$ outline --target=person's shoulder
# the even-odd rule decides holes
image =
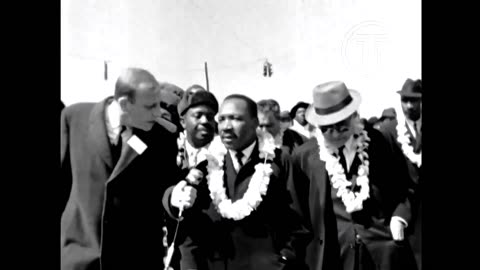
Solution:
[[[396,138],[392,132],[390,132],[374,129],[376,128],[366,128],[367,134],[370,139],[371,143],[375,145],[387,145],[385,144],[392,145],[396,143],[395,137]]]
[[[65,107],[64,110],[67,112],[72,113],[84,111],[92,108],[97,103],[89,102],[78,102]]]
[[[318,145],[316,137],[311,137],[313,138],[308,139],[301,145],[295,148],[292,154],[292,156],[303,155],[308,154],[312,152],[318,151]]]
[[[398,124],[397,121],[390,121],[386,123],[381,125],[380,126],[379,131],[385,134],[387,134],[392,136],[396,136],[396,128]]]
[[[75,119],[82,119],[86,117],[93,109],[95,105],[98,105],[98,103],[90,102],[78,102],[80,103],[75,103],[65,107],[62,111],[61,113],[62,117],[66,119],[68,121]]]
[[[307,137],[303,135],[296,131],[289,128],[284,131],[284,134],[291,137],[295,142],[299,142],[303,143],[307,141],[308,139]]]

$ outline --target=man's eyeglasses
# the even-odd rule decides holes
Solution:
[[[319,126],[319,128],[323,134],[329,131],[330,130],[335,130],[339,133],[342,133],[348,131],[350,128],[349,123],[350,119],[346,119],[346,120],[330,125],[323,126]]]

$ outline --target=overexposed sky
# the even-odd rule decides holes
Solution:
[[[227,95],[233,93],[243,93],[257,100],[264,98],[274,98],[278,100],[283,110],[288,110],[298,101],[312,102],[311,92],[315,85],[332,80],[343,80],[348,86],[362,92],[364,102],[360,111],[363,116],[380,115],[384,108],[398,105],[399,99],[396,93],[408,76],[413,79],[421,78],[421,1],[411,0],[398,1],[390,0],[325,0],[321,1],[305,0],[161,0],[63,0],[61,9],[62,99],[67,105],[82,101],[98,101],[112,93],[117,71],[124,66],[139,66],[152,71],[159,81],[169,81],[185,89],[192,84],[205,85],[204,62],[208,63],[210,88],[220,101]],[[262,73],[263,62],[267,59],[273,64],[273,76],[265,78]],[[104,61],[109,61],[109,79],[104,81]]]

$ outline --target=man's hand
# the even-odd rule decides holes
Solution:
[[[203,177],[203,173],[199,170],[195,168],[193,168],[188,172],[190,173],[186,176],[186,180],[187,180],[189,184],[194,185],[198,185]]]
[[[186,181],[182,180],[173,188],[171,196],[170,202],[172,206],[178,208],[181,212],[182,210],[190,208],[194,204],[197,194],[197,192],[195,188],[191,186],[188,186]]]
[[[392,236],[395,241],[402,241],[404,238],[404,230],[406,226],[400,219],[392,218],[390,222],[390,231],[391,229]]]

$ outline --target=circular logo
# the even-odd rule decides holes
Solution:
[[[387,33],[383,24],[377,21],[364,21],[355,25],[348,31],[342,44],[342,60],[347,69],[360,76],[373,76],[385,70],[385,65],[388,47],[388,38]]]

